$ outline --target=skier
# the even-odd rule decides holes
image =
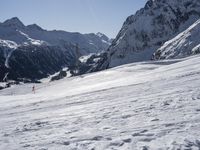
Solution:
[[[35,85],[33,85],[32,90],[32,91],[35,95]]]

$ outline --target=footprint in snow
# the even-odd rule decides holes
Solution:
[[[126,138],[128,139],[123,139],[123,142],[126,143],[131,143],[132,141],[132,139],[130,138]]]
[[[155,118],[155,119],[150,120],[153,122],[159,121],[159,119]]]
[[[124,142],[122,141],[114,141],[109,144],[112,148],[112,146],[119,147],[123,146],[124,144]]]
[[[143,130],[139,132],[137,132],[132,134],[133,137],[140,136],[145,136],[150,137],[156,135],[153,133],[145,133],[149,131],[147,130]]]
[[[67,146],[71,144],[70,143],[69,141],[64,141],[62,144]]]
[[[126,119],[132,117],[131,115],[126,115],[122,116],[122,119]]]
[[[91,139],[93,141],[99,141],[103,139],[103,137],[101,136],[96,136]]]
[[[23,125],[22,128],[18,127],[15,129],[15,132],[22,132],[35,131],[39,130],[43,127],[49,124],[48,122],[44,122],[39,121],[32,123]]]

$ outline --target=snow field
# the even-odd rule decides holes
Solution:
[[[171,150],[178,149],[200,149],[200,85],[200,55],[184,59],[151,62],[145,62],[129,64],[104,71],[73,78],[69,78],[49,83],[36,84],[36,94],[31,93],[32,84],[19,85],[0,91],[0,149],[5,149],[14,150],[19,149],[60,150],[113,150],[154,149],[167,149]]]

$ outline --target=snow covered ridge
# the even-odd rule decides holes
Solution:
[[[25,43],[28,44],[41,44],[41,42],[44,42],[49,45],[55,46],[59,46],[65,49],[65,45],[68,45],[68,43],[76,45],[77,44],[79,44],[80,50],[82,55],[86,55],[92,53],[100,52],[107,49],[111,43],[110,44],[110,40],[108,37],[101,33],[94,34],[94,33],[87,34],[83,34],[75,32],[70,32],[62,31],[58,30],[48,31],[35,24],[25,26],[17,17],[16,17],[9,19],[2,23],[0,23],[0,39],[13,41],[14,42],[21,45]]]
[[[38,40],[30,38],[29,36],[21,31],[16,30],[19,32],[19,33],[27,38],[28,42],[25,42],[21,45],[36,45],[41,46],[39,45],[48,44],[44,41]]]
[[[171,39],[180,33],[185,30],[200,18],[200,0],[148,0],[144,8],[136,12],[136,14],[128,17],[124,23],[122,28],[110,47],[109,52],[111,56],[111,60],[110,67],[117,66],[123,64],[139,61],[143,61],[151,59],[154,52],[163,45],[163,43]]]
[[[11,49],[16,49],[19,45],[16,43],[12,41],[6,40],[4,40],[0,39],[0,46],[7,47]]]
[[[196,22],[186,30],[181,33],[174,38],[168,41],[160,48],[156,51],[153,58],[156,59],[164,59],[177,58],[186,57],[186,56],[200,53],[200,19]]]
[[[22,44],[17,44],[16,42],[8,40],[4,40],[0,39],[0,46],[2,51],[3,49],[3,54],[5,58],[5,62],[4,64],[6,68],[10,68],[9,64],[9,60],[13,52],[17,49],[22,46],[27,46],[32,45],[41,46],[47,43],[43,42],[45,41],[36,40],[29,38],[28,35],[24,34],[23,32],[19,31],[20,33],[21,34],[27,37],[27,38],[29,42],[25,42]],[[5,72],[1,70],[1,74],[2,74]],[[1,82],[1,77],[0,80]]]
[[[18,149],[22,150],[43,149],[53,150],[57,149],[78,150],[114,150],[187,150],[185,149],[195,150],[200,148],[200,134],[199,130],[200,126],[200,66],[200,55],[178,60],[153,61],[129,64],[104,71],[73,78],[68,78],[50,83],[44,83],[35,85],[36,93],[32,94],[32,84],[17,85],[5,90],[0,91],[0,150],[14,150]]]

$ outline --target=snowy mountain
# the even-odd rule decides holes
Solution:
[[[103,43],[108,43],[106,44],[111,45],[113,39],[109,39],[106,35],[99,32],[95,34],[101,39]]]
[[[0,81],[2,81],[5,75],[9,72],[8,77],[10,79],[27,78],[32,80],[43,78],[58,71],[64,67],[74,66],[74,65],[78,56],[76,49],[78,44],[79,54],[82,55],[87,55],[91,53],[95,53],[100,52],[107,49],[110,44],[111,40],[102,33],[94,34],[93,33],[89,34],[72,33],[63,31],[48,31],[43,29],[36,24],[25,26],[19,19],[15,17],[8,20],[0,24],[0,71],[1,69],[0,77]]]
[[[200,19],[196,22],[186,30],[181,33],[174,38],[168,41],[160,48],[155,52],[153,59],[163,59],[180,58],[185,57],[191,55],[200,53]]]
[[[200,147],[200,80],[200,55],[178,60],[173,60],[136,63],[126,65],[100,72],[71,78],[66,78],[58,81],[47,83],[35,84],[36,94],[31,91],[34,84],[13,85],[11,88],[0,90],[0,150],[30,150],[34,149],[41,150],[53,150],[57,149],[62,150],[142,150],[198,150]]]
[[[7,76],[9,80],[20,80],[26,78],[24,79],[34,80],[32,81],[39,79],[49,76],[49,75],[59,71],[64,67],[70,66],[74,64],[75,62],[75,57],[72,51],[73,47],[67,51],[63,51],[60,47],[43,45],[26,45],[24,46],[19,46],[14,49],[11,49],[7,47],[0,46],[0,81],[3,81],[4,77],[8,74],[8,76]]]
[[[75,45],[77,44],[79,45],[81,54],[86,55],[90,53],[94,53],[102,51],[107,49],[110,43],[110,39],[104,35],[105,38],[103,39],[98,36],[98,34],[86,34],[74,33],[70,32],[53,30],[54,31],[49,31],[42,29],[42,28],[35,24],[25,26],[18,18],[14,17],[0,24],[0,39],[5,40],[9,40],[17,43],[18,44],[30,43],[31,44],[37,43],[44,42],[49,45],[58,46],[62,47],[65,43],[66,44],[70,43]]]
[[[200,18],[200,0],[148,0],[144,8],[136,12],[136,14],[128,17],[119,33],[108,50],[110,54],[110,67],[116,66],[127,63],[139,61],[150,60],[154,52],[160,47],[161,47],[164,42],[171,39],[188,28],[191,25]]]
[[[25,28],[25,26],[17,17],[13,17],[13,18],[7,20],[2,23],[1,22],[1,26],[14,28],[17,29],[21,28]]]
[[[32,40],[34,39],[27,38],[28,41],[23,43],[23,45],[17,43],[9,40],[1,40],[0,38],[0,82],[3,81],[4,77],[7,76],[9,80],[20,80],[25,79],[32,80],[32,81],[46,77],[59,71],[64,67],[71,66],[73,66],[76,60],[75,46],[73,45],[70,46],[69,44],[62,48],[58,46],[52,46],[48,45],[44,42],[39,40]],[[65,50],[62,49],[65,48]]]

